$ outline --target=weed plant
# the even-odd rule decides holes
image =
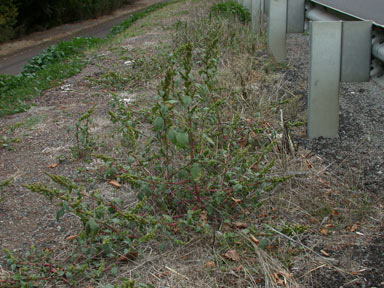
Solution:
[[[231,27],[229,20],[215,17],[205,17],[200,21],[177,24],[172,49],[166,59],[163,76],[157,88],[157,96],[144,108],[132,103],[122,103],[118,98],[109,114],[118,131],[125,154],[117,161],[106,155],[93,155],[106,163],[106,168],[102,178],[115,179],[121,184],[128,185],[137,191],[138,202],[134,206],[117,199],[108,200],[92,187],[83,187],[66,177],[47,174],[53,184],[36,183],[25,186],[32,191],[47,196],[58,204],[57,221],[67,213],[75,214],[82,223],[82,231],[70,239],[74,242],[72,254],[67,259],[57,260],[53,251],[33,249],[21,257],[5,250],[13,274],[6,282],[10,287],[27,287],[33,283],[40,285],[79,285],[92,281],[96,284],[106,274],[117,277],[120,266],[141,256],[141,247],[156,237],[156,241],[166,240],[176,244],[182,244],[196,234],[210,235],[224,225],[243,220],[249,213],[256,213],[263,205],[261,198],[287,178],[270,176],[275,163],[271,152],[275,146],[250,105],[245,105],[244,87],[227,87],[219,77],[227,67],[223,64],[228,55],[234,56],[242,50],[251,54],[260,40],[250,37],[237,26]],[[89,125],[94,107],[79,119],[76,126],[76,152],[80,155],[90,155],[95,144],[89,131]],[[235,242],[239,235],[229,235],[222,243]],[[134,287],[133,283],[125,282],[122,287]]]
[[[83,53],[83,51],[89,49],[98,45],[101,43],[101,39],[92,37],[87,37],[83,38],[79,37],[75,37],[70,41],[62,41],[55,45],[51,46],[45,50],[39,55],[34,57],[25,65],[21,74],[27,77],[33,77],[36,73],[36,72],[45,68],[49,65],[55,64],[60,62],[70,57],[74,57],[78,55]]]
[[[250,12],[247,8],[240,4],[236,1],[224,1],[226,2],[216,4],[211,7],[211,13],[214,15],[219,15],[227,17],[233,17],[240,21],[240,22],[245,23],[249,22],[251,20],[251,16]]]
[[[75,133],[75,146],[71,147],[71,150],[74,157],[80,159],[88,159],[90,156],[96,144],[94,139],[90,132],[91,117],[94,112],[95,106],[93,106],[85,113],[80,117],[76,123],[74,128],[75,130],[74,135]]]

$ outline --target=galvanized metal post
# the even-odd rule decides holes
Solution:
[[[288,0],[287,15],[287,33],[303,33],[304,31],[305,19],[305,0]]]
[[[307,134],[310,139],[320,137],[334,138],[338,136],[339,120],[339,94],[340,80],[341,58],[342,30],[342,22],[318,21],[310,22],[310,62],[309,83],[308,106],[308,121]]]
[[[287,12],[287,0],[270,0],[269,3],[268,31],[268,49],[276,61],[277,62],[284,62],[286,57],[286,34]]]
[[[341,78],[341,82],[365,82],[369,81],[370,76],[372,41],[371,42],[372,34],[372,22],[366,21],[347,21],[343,23],[342,49]]]
[[[264,0],[264,10],[267,17],[269,17],[269,10],[270,4],[270,0]]]
[[[251,24],[252,30],[258,33],[260,33],[262,29],[263,19],[263,10],[264,12],[263,5],[263,0],[252,0],[252,14],[251,12],[252,18],[252,22]]]
[[[249,10],[249,12],[251,12],[252,6],[252,0],[243,0],[243,6]]]

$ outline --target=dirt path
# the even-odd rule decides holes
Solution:
[[[103,16],[99,18],[87,20],[75,23],[62,25],[45,31],[34,33],[11,42],[0,45],[0,74],[17,74],[21,72],[23,67],[28,61],[28,60],[42,52],[46,48],[62,40],[69,40],[75,37],[84,37],[91,36],[100,38],[105,37],[112,27],[120,23],[121,22],[134,12],[144,9],[150,5],[164,1],[162,0],[140,0],[131,5],[127,5],[113,12],[113,14]]]

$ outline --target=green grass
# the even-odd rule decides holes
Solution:
[[[31,104],[27,101],[38,95],[43,91],[59,84],[62,80],[72,76],[80,72],[85,65],[85,61],[77,57],[68,59],[66,62],[60,62],[52,64],[48,64],[42,69],[33,74],[33,76],[29,77],[22,75],[8,75],[7,80],[0,82],[0,117],[25,111],[29,109]],[[1,75],[1,78],[6,78]]]
[[[31,59],[25,66],[22,72],[18,75],[10,75],[0,74],[0,117],[7,115],[23,112],[29,109],[31,105],[28,101],[41,94],[42,91],[58,85],[65,79],[79,73],[87,63],[86,52],[113,41],[115,37],[125,31],[137,21],[147,16],[151,13],[177,1],[173,0],[155,4],[150,6],[143,11],[139,11],[133,14],[124,21],[113,28],[105,39],[100,39],[91,37],[83,38],[76,37],[70,41],[63,41],[46,49],[39,55]]]

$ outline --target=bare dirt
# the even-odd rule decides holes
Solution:
[[[384,106],[383,90],[374,83],[343,84],[341,91],[341,114],[340,137],[332,140],[327,139],[307,140],[304,127],[293,128],[291,132],[297,148],[296,155],[287,157],[291,163],[289,167],[301,167],[304,171],[292,171],[298,175],[285,186],[281,186],[265,201],[265,215],[254,220],[262,226],[266,218],[285,223],[296,223],[312,226],[306,234],[288,239],[283,236],[277,241],[276,258],[284,258],[285,243],[289,243],[289,251],[302,248],[308,252],[305,256],[287,260],[290,271],[300,285],[295,287],[384,287],[384,213],[383,152],[384,134],[381,120]],[[89,181],[89,176],[96,179],[95,186],[106,193],[114,195],[115,189],[100,177],[98,173],[101,163],[94,161],[89,163],[72,158],[70,148],[76,144],[72,132],[68,132],[80,115],[97,103],[92,130],[101,144],[96,153],[108,152],[118,157],[118,151],[111,150],[111,123],[108,117],[109,103],[115,90],[92,80],[98,79],[107,72],[126,68],[119,49],[124,47],[125,51],[146,47],[149,53],[155,53],[156,44],[169,38],[169,33],[158,27],[154,27],[143,35],[123,40],[114,47],[107,47],[91,56],[90,64],[79,74],[65,81],[59,86],[48,90],[32,101],[37,105],[28,111],[0,119],[0,133],[19,140],[10,144],[10,150],[0,147],[0,180],[12,177],[14,182],[4,190],[4,198],[0,203],[0,246],[15,252],[24,252],[33,244],[37,246],[64,249],[68,245],[67,236],[76,234],[81,228],[75,216],[68,214],[57,223],[55,205],[45,198],[32,193],[21,185],[28,183],[48,182],[44,172],[72,177],[77,183]],[[233,269],[224,273],[218,267],[215,272],[206,271],[205,264],[212,255],[211,239],[192,239],[185,247],[171,248],[165,253],[156,253],[150,246],[145,250],[146,258],[129,266],[123,276],[137,276],[161,287],[219,287],[266,287],[273,287],[260,280],[261,275],[250,275]],[[282,85],[299,99],[296,120],[305,119],[306,86],[308,55],[308,37],[303,35],[295,35],[288,38],[289,56],[289,66],[277,71],[275,86]],[[138,89],[137,94],[154,95],[157,79]],[[120,192],[135,197],[129,186],[121,188]],[[259,251],[257,261],[269,258]],[[167,21],[164,25],[178,21],[176,17]],[[275,91],[276,87],[271,85],[266,90]],[[171,271],[180,271],[184,278]],[[0,261],[0,272],[5,263]],[[265,84],[254,83],[258,88]]]

